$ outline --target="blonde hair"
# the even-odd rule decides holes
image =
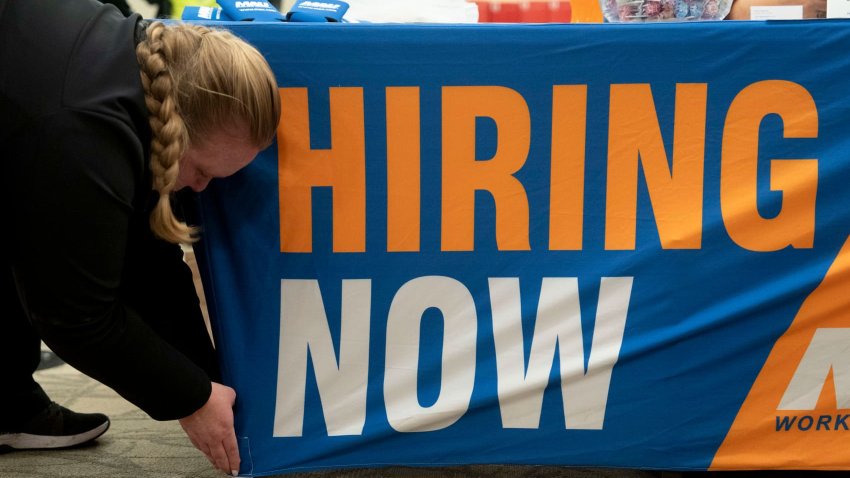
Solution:
[[[280,114],[280,101],[275,78],[267,62],[254,47],[227,31],[196,25],[153,22],[146,28],[146,39],[138,44],[136,51],[152,133],[150,166],[153,177],[153,187],[159,194],[159,199],[151,215],[150,226],[156,236],[173,243],[195,242],[198,230],[175,218],[170,199],[178,177],[180,159],[190,145],[229,128],[247,128],[254,146],[266,148],[274,139]]]

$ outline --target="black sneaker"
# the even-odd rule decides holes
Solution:
[[[6,432],[0,432],[0,448],[7,447],[15,449],[51,449],[75,446],[95,439],[105,433],[109,427],[110,422],[107,416],[97,413],[91,414],[77,413],[52,402],[47,408],[17,430]]]

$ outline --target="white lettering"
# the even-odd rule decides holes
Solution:
[[[850,409],[850,328],[818,328],[815,333],[794,374],[780,402],[779,410],[814,410],[831,368],[832,371],[838,409]]]
[[[274,7],[266,1],[236,1],[234,6],[238,9],[252,8],[256,8],[269,9],[274,10]]]
[[[392,428],[401,432],[418,432],[439,430],[452,425],[467,411],[474,386],[476,359],[477,316],[474,301],[466,286],[454,279],[440,276],[427,276],[414,279],[403,285],[395,295],[388,314],[384,395],[388,421]],[[418,401],[417,385],[420,337],[420,324],[423,313],[430,308],[437,308],[442,312],[444,327],[440,392],[436,402],[428,407],[422,407]]]
[[[199,18],[210,19],[212,19],[212,16],[214,12],[214,9],[210,7],[199,7],[198,12],[198,14]]]
[[[549,381],[557,348],[565,429],[602,430],[612,374],[621,349],[633,281],[632,276],[601,279],[596,317],[586,368],[577,278],[543,278],[531,338],[524,341],[519,278],[489,278],[495,349],[498,397],[503,428],[539,428],[544,393]],[[475,382],[477,343],[477,315],[474,299],[465,284],[444,276],[424,276],[408,281],[397,291],[388,310],[383,391],[388,423],[398,432],[426,432],[446,428],[458,421],[468,410]],[[342,280],[342,292],[338,359],[317,280],[286,280],[281,280],[281,306],[278,375],[273,437],[303,436],[308,357],[312,360],[321,407],[329,436],[362,434],[366,419],[371,303],[371,280]],[[439,390],[433,405],[423,407],[419,400],[421,331],[423,314],[432,307],[441,313],[443,324]],[[809,349],[837,343],[850,343],[849,329],[820,329]],[[807,367],[824,370],[821,385],[832,363],[803,358],[798,374]],[[836,373],[836,387],[844,390],[846,376]],[[785,395],[791,396],[800,385],[793,381]],[[820,331],[840,331],[839,336]]]
[[[585,373],[578,282],[577,278],[543,278],[529,357],[527,366],[525,360],[519,282],[518,278],[493,278],[489,279],[492,308],[497,370],[497,389],[504,428],[524,428],[535,429],[539,427],[544,390],[548,384],[557,344],[560,357],[560,371],[565,423],[566,429],[602,429],[603,425],[612,370],[618,359],[624,331],[633,277],[602,278],[591,350],[587,368]]]
[[[331,11],[335,11],[339,9],[341,5],[337,4],[330,3],[320,2],[307,1],[300,4],[297,7],[301,7],[314,9]]]
[[[308,351],[312,360],[320,398],[329,436],[348,435],[360,435],[365,424],[371,299],[371,280],[342,280],[342,291],[339,357],[337,361],[319,286],[316,280],[285,280],[281,281],[281,304],[278,377],[273,433],[275,437],[302,436]]]

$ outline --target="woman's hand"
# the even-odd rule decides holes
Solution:
[[[211,394],[206,404],[191,415],[179,420],[180,424],[196,448],[203,452],[212,464],[218,469],[226,473],[236,475],[240,465],[240,460],[233,422],[233,406],[235,402],[236,394],[232,388],[213,382]]]

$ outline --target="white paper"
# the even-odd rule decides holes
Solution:
[[[343,18],[350,22],[390,23],[478,23],[478,8],[476,4],[465,0],[429,0],[424,2],[420,0],[346,0],[350,7]]]
[[[826,18],[846,18],[850,17],[850,0],[827,0],[827,7]]]
[[[788,20],[803,19],[803,5],[788,5],[786,6],[751,6],[750,20]]]

